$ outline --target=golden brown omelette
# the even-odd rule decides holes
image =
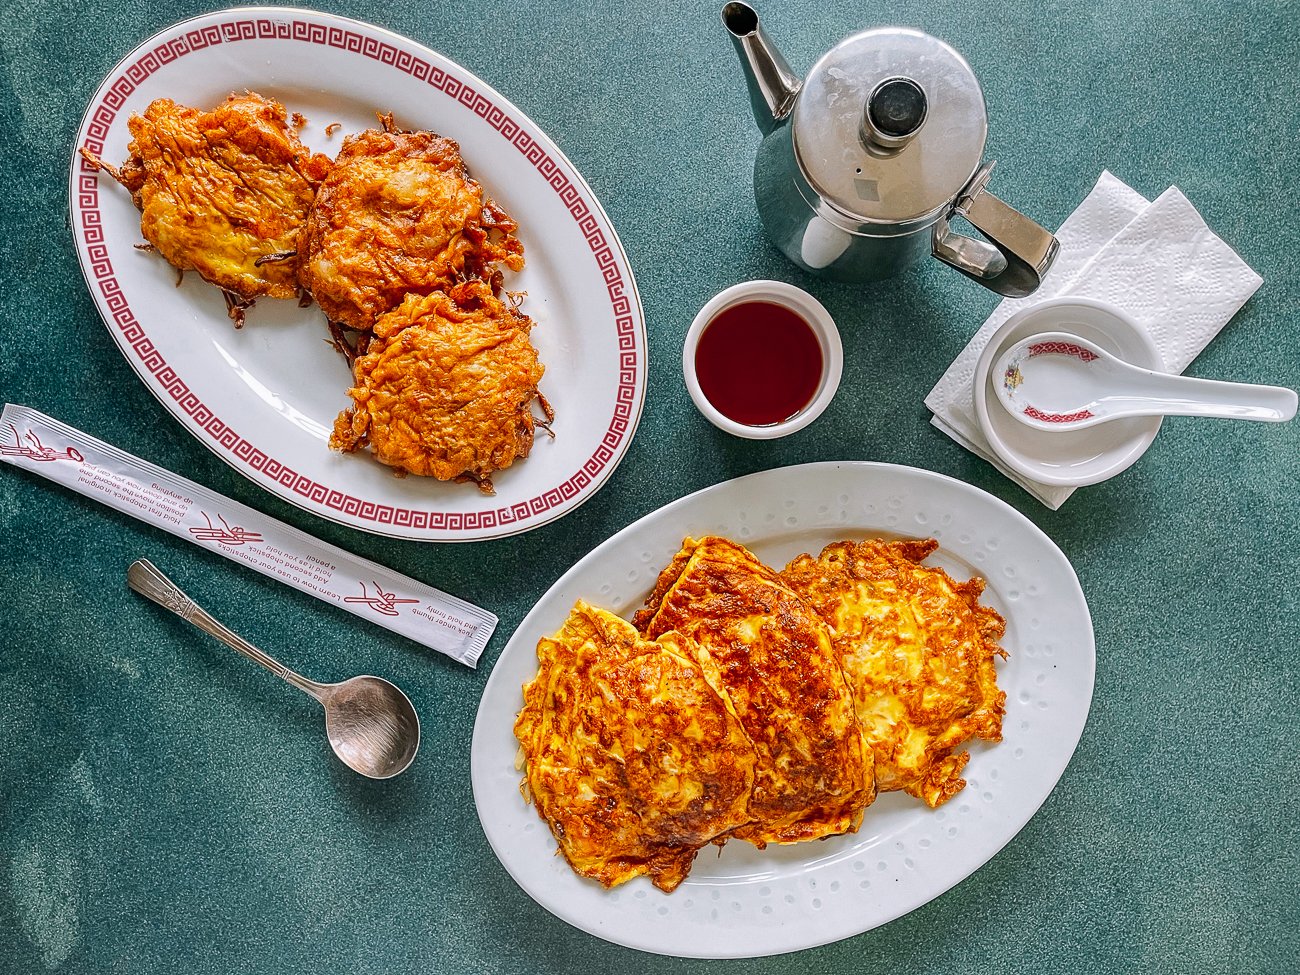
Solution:
[[[284,106],[252,92],[232,95],[208,113],[160,98],[129,120],[130,156],[119,170],[102,162],[86,149],[81,154],[94,166],[105,169],[130,191],[141,212],[141,232],[150,245],[179,271],[193,270],[224,291],[231,317],[241,325],[244,311],[256,297],[292,298],[298,295],[294,258],[317,187],[332,167],[327,156],[312,153],[298,137]]]
[[[748,821],[747,804],[754,777],[755,754],[725,694],[717,691],[717,670],[678,633],[647,642],[625,620],[579,601],[560,632],[538,643],[538,675],[524,687],[524,705],[514,726],[524,757],[525,791],[556,838],[559,850],[576,872],[610,887],[647,873],[656,886],[669,893],[684,880],[698,849]]]
[[[829,627],[779,577],[742,546],[723,538],[710,536],[697,541],[689,539],[661,576],[646,606],[633,621],[648,639],[676,631],[690,638],[717,663],[723,685],[759,757],[749,811],[754,823],[734,830],[733,835],[763,847],[769,842],[789,843],[855,831],[875,794],[872,757],[858,726],[851,691],[833,649]]]
[[[978,577],[959,584],[941,569],[920,564],[939,544],[932,540],[840,542],[828,545],[818,557],[800,555],[781,574],[782,581],[806,600],[831,626],[837,653],[852,686],[858,719],[875,755],[876,782],[881,791],[904,790],[935,808],[965,787],[961,774],[970,753],[957,750],[973,737],[1000,742],[1006,695],[996,685],[995,658],[1007,656],[997,643],[1006,626],[999,614],[978,602],[985,583]]]
[[[544,370],[529,337],[533,321],[496,295],[485,281],[469,280],[427,295],[408,295],[399,307],[379,318],[365,352],[354,361],[353,407],[339,414],[329,446],[347,452],[368,446],[376,459],[402,472],[445,480],[472,480],[486,493],[493,493],[491,475],[530,453],[536,423],[548,424],[554,415],[537,387]],[[537,399],[546,419],[535,420],[530,408]]]
[[[304,242],[298,258],[298,278],[330,320],[357,331],[368,331],[380,316],[398,306],[409,295],[446,290],[464,277],[479,277],[499,286],[501,265],[516,271],[524,266],[523,246],[515,235],[518,226],[469,176],[456,142],[427,131],[393,131],[391,116],[381,116],[385,129],[371,129],[346,138],[329,175],[322,184],[308,216]]]

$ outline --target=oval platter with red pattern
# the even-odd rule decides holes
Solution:
[[[539,431],[531,456],[494,475],[495,496],[484,496],[472,485],[396,476],[363,453],[342,456],[326,447],[334,417],[348,404],[348,365],[328,344],[323,314],[290,301],[259,299],[242,330],[233,329],[220,292],[190,273],[177,288],[175,271],[156,255],[140,251],[139,214],[126,191],[71,153],[70,223],[86,281],[110,333],[146,387],[199,441],[259,486],[321,517],[380,535],[435,541],[475,541],[525,532],[573,511],[604,484],[629,447],[642,410],[646,385],[646,329],[631,268],[611,223],[581,175],[534,122],[471,72],[408,38],[353,20],[298,8],[240,8],[208,14],[171,26],[143,42],[114,68],[92,97],[76,141],[115,165],[127,158],[127,118],[162,96],[206,111],[233,91],[255,90],[309,119],[299,134],[312,149],[334,156],[346,135],[376,125],[376,112],[392,112],[401,128],[430,129],[458,141],[474,178],[519,222],[527,263],[522,272],[507,275],[506,288],[527,292],[524,309],[537,323],[531,335],[547,371],[539,386],[557,412],[554,440]]]

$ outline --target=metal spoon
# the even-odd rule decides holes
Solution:
[[[999,401],[1019,422],[1043,430],[1079,429],[1123,417],[1157,415],[1189,415],[1280,422],[1292,419],[1297,412],[1297,393],[1287,388],[1198,379],[1166,374],[1132,365],[1082,337],[1063,332],[1043,332],[1013,344],[995,362],[991,376]]]
[[[362,775],[374,779],[390,779],[410,766],[418,750],[420,738],[419,718],[407,696],[391,682],[375,676],[358,676],[337,684],[320,684],[301,676],[225,627],[199,606],[147,559],[134,561],[127,570],[127,581],[130,588],[174,613],[264,667],[324,705],[327,734],[333,751],[344,764]]]

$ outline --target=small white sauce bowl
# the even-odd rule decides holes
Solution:
[[[1038,333],[1054,331],[1073,333],[1136,365],[1159,371],[1167,371],[1160,354],[1145,329],[1133,318],[1115,306],[1093,299],[1065,297],[1043,301],[1013,315],[993,334],[980,357],[973,376],[974,404],[979,426],[995,454],[1008,468],[1036,482],[1059,486],[1080,486],[1098,483],[1123,472],[1140,458],[1160,431],[1161,416],[1123,418],[1082,429],[1041,430],[1030,427],[1009,414],[999,400],[993,384],[1002,378],[990,374],[993,365],[1008,346]]]
[[[691,399],[703,416],[719,429],[742,438],[760,440],[778,439],[803,429],[824,412],[837,391],[843,368],[843,353],[840,335],[832,317],[818,300],[805,291],[787,283],[769,280],[741,282],[721,292],[704,305],[694,319],[687,333],[683,350],[683,374]],[[788,308],[810,326],[821,348],[823,363],[822,376],[816,393],[809,404],[788,420],[764,426],[748,425],[732,420],[712,405],[702,391],[696,374],[695,361],[696,348],[705,329],[720,313],[731,307],[750,302],[765,302]]]

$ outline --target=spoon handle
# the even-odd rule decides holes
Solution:
[[[1283,423],[1296,415],[1297,395],[1295,391],[1280,387],[1202,379],[1151,372],[1143,381],[1140,395],[1111,395],[1104,401],[1111,412],[1116,414],[1145,415],[1159,414],[1230,418]]]
[[[148,559],[140,559],[133,562],[127,569],[127,583],[130,588],[197,627],[319,701],[324,688],[298,674],[223,625],[200,606]]]

